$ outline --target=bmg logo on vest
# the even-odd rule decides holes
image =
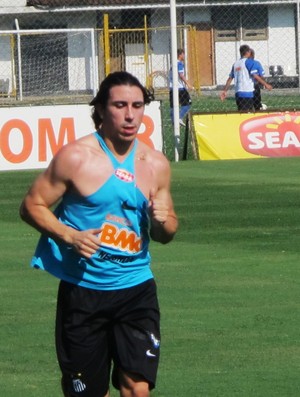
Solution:
[[[125,228],[120,228],[114,225],[105,222],[102,226],[102,231],[100,237],[101,245],[122,251],[128,252],[132,254],[137,253],[141,251],[141,246],[142,242],[141,239],[135,232]]]
[[[275,113],[252,118],[245,121],[240,125],[240,138],[243,149],[248,152],[259,156],[272,157],[281,157],[300,156],[300,112],[287,112],[285,113]]]

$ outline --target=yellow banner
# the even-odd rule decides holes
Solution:
[[[255,114],[236,113],[226,114],[192,114],[194,132],[198,149],[198,158],[202,160],[233,159],[239,159],[269,157],[277,157],[300,156],[300,112],[280,112],[268,113],[267,112]]]

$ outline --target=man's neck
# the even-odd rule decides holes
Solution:
[[[132,149],[134,145],[135,139],[132,141],[122,141],[115,139],[111,139],[110,137],[106,136],[104,132],[102,130],[98,131],[99,134],[105,142],[107,146],[112,153],[116,158],[121,159],[127,156],[127,155]]]

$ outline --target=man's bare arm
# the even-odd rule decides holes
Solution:
[[[51,207],[59,201],[67,189],[69,182],[69,166],[62,155],[63,158],[57,157],[53,159],[48,169],[39,176],[34,182],[25,196],[20,207],[20,215],[23,220],[40,232],[52,238],[57,241],[62,241],[70,245],[79,253],[84,256],[89,257],[99,248],[100,242],[98,236],[102,229],[92,229],[84,231],[78,231],[60,222],[52,212]]]
[[[234,78],[229,77],[227,80],[224,88],[220,95],[221,100],[224,101],[227,95],[227,92],[230,86],[233,79]]]
[[[178,220],[174,208],[173,202],[170,191],[170,168],[166,158],[162,162],[158,162],[160,168],[156,170],[156,175],[158,175],[158,187],[156,191],[153,187],[150,191],[149,200],[149,210],[151,222],[150,233],[152,239],[165,244],[172,240],[178,228]]]
[[[272,90],[273,86],[272,88],[272,85],[267,83],[262,77],[258,75],[254,75],[255,80],[257,81],[265,87],[266,89],[271,90]]]
[[[194,88],[189,82],[186,78],[184,74],[185,73],[179,73],[179,77],[184,83],[188,89],[193,90]]]

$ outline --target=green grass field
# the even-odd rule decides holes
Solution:
[[[173,176],[173,195],[180,222],[180,229],[174,241],[165,247],[152,242],[153,268],[158,285],[162,316],[162,355],[156,390],[152,393],[153,397],[299,397],[300,350],[299,251],[300,225],[299,184],[300,158],[269,159],[214,161],[189,161],[172,164]],[[39,234],[22,222],[18,216],[18,208],[22,197],[37,171],[0,172],[1,266],[0,395],[4,397],[60,397],[59,374],[54,347],[54,316],[58,281],[46,274],[29,268],[29,261]],[[113,390],[112,397],[118,396]]]

